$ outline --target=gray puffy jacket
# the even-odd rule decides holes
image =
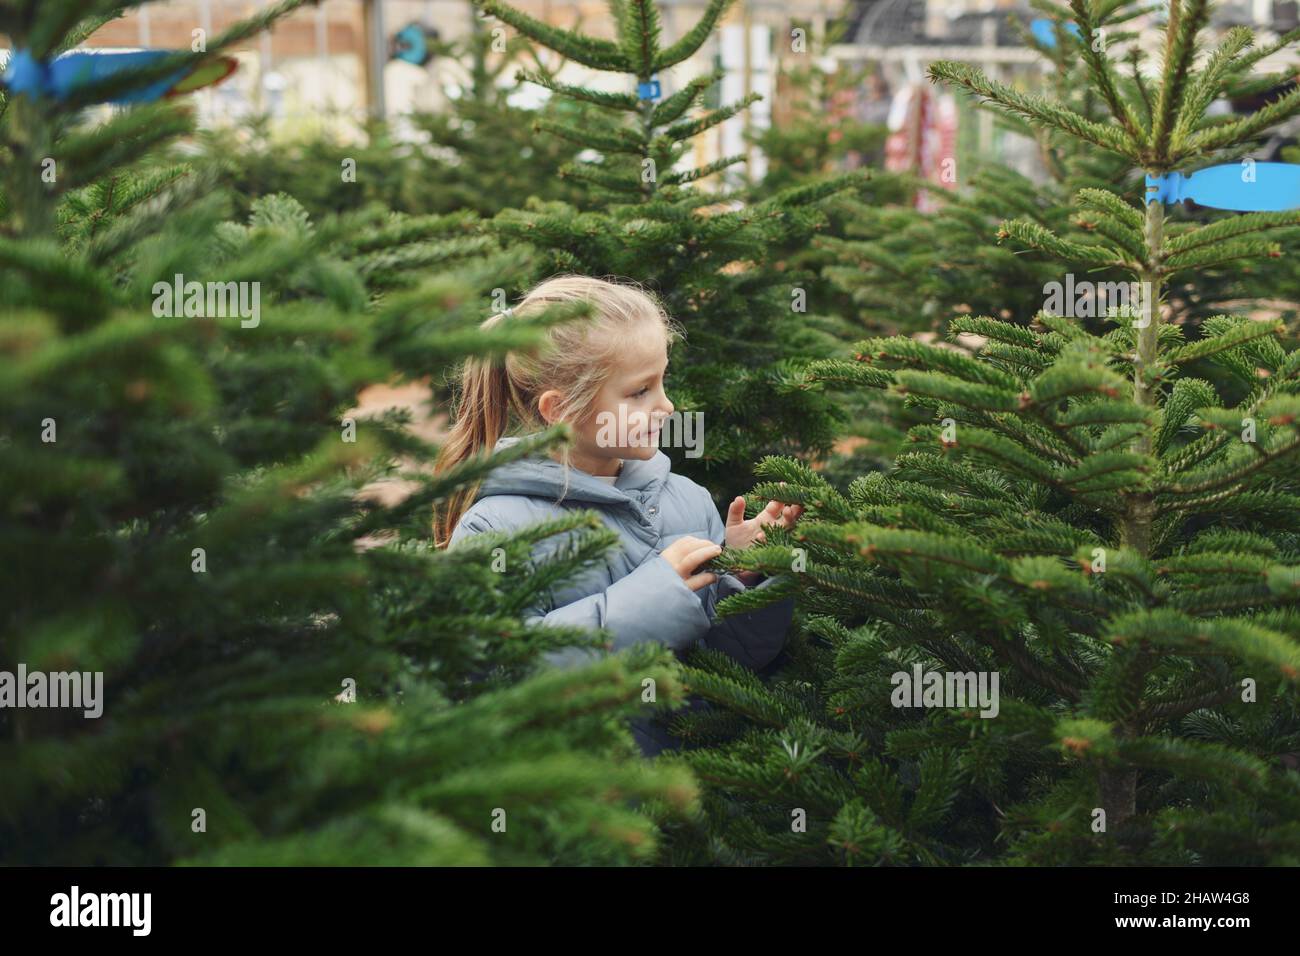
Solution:
[[[515,529],[560,516],[570,509],[593,509],[620,538],[622,546],[556,590],[544,606],[530,609],[525,619],[546,624],[608,628],[616,651],[647,640],[662,643],[679,652],[702,640],[756,670],[775,660],[784,645],[793,610],[792,599],[714,622],[716,602],[746,588],[734,575],[724,574],[711,586],[693,592],[660,552],[678,538],[689,535],[723,544],[726,529],[708,491],[691,480],[670,472],[670,459],[660,450],[649,461],[627,460],[613,485],[576,469],[568,469],[568,487],[562,502],[556,503],[565,481],[564,468],[553,459],[536,456],[500,466],[481,484],[475,503],[466,511],[452,535],[450,546],[478,532]],[[592,659],[592,650],[574,646],[551,652],[543,658],[553,666],[574,667]],[[495,446],[499,450],[519,440],[504,436]],[[545,553],[545,541],[535,548],[534,558]],[[754,586],[761,588],[771,583],[771,577]]]

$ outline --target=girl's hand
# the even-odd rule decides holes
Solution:
[[[804,511],[801,505],[788,505],[776,500],[770,501],[766,508],[753,519],[744,520],[745,499],[738,495],[729,506],[726,522],[726,542],[729,548],[745,549],[756,543],[762,543],[767,539],[762,527],[769,525],[785,528],[792,528]],[[736,571],[735,576],[748,588],[761,580],[762,573],[754,571]]]
[[[716,582],[718,577],[716,573],[710,572],[693,573],[698,566],[716,557],[722,551],[721,546],[705,539],[689,536],[685,536],[675,541],[660,553],[670,563],[692,591],[697,591]]]
[[[734,549],[743,549],[766,540],[763,528],[768,525],[784,528],[792,528],[804,511],[801,505],[788,505],[776,500],[770,501],[765,509],[752,519],[744,520],[745,499],[738,495],[729,506],[726,521],[726,545]]]

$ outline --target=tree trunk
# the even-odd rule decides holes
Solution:
[[[1099,775],[1099,784],[1101,803],[1106,815],[1107,833],[1120,827],[1136,813],[1136,796],[1137,770],[1122,768],[1103,769]]]
[[[1164,253],[1163,244],[1164,207],[1162,201],[1157,200],[1146,205],[1145,235],[1147,250],[1146,266],[1138,275],[1141,290],[1149,309],[1149,322],[1138,330],[1134,368],[1133,401],[1143,408],[1156,408],[1155,390],[1144,381],[1144,372],[1158,360],[1158,332],[1161,322],[1162,279],[1159,270]],[[1137,771],[1123,767],[1101,769],[1098,780],[1101,799],[1106,812],[1108,828],[1120,826],[1136,813]],[[1147,492],[1135,491],[1127,496],[1127,507],[1120,531],[1121,545],[1150,558],[1152,529],[1157,511],[1153,495]],[[1152,449],[1151,431],[1145,431],[1138,437],[1133,450],[1148,455]],[[1123,724],[1116,729],[1119,736],[1131,736],[1137,729]],[[1133,674],[1132,686],[1140,688],[1142,684],[1140,674]],[[1135,668],[1141,669],[1144,665],[1135,662]],[[1133,712],[1141,712],[1136,705]]]

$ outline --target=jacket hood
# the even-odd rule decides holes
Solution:
[[[481,484],[475,500],[492,495],[519,495],[559,499],[563,491],[565,501],[585,502],[608,505],[633,501],[639,504],[657,498],[670,473],[671,463],[667,455],[658,449],[650,460],[626,459],[616,482],[612,484],[572,467],[566,469],[558,462],[541,454],[505,464],[494,470]],[[517,436],[505,436],[497,441],[494,451],[500,451],[520,441]]]

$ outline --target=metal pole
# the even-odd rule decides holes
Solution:
[[[266,80],[273,69],[273,49],[271,31],[267,30],[261,33],[259,40],[259,79],[257,93],[259,112],[269,115],[269,92]],[[273,0],[263,0],[263,7],[269,6]]]
[[[323,125],[324,119],[321,115],[329,104],[331,100],[328,82],[329,73],[328,64],[329,53],[328,48],[328,18],[325,2],[321,2],[316,8],[315,29],[315,36],[317,60],[317,67],[320,72],[321,109],[316,112]]]
[[[365,28],[367,95],[369,111],[372,118],[383,119],[386,114],[384,86],[384,68],[387,56],[382,0],[363,0]]]
[[[743,77],[743,95],[748,96],[753,90],[752,59],[752,21],[750,8],[745,5],[742,16],[743,48],[742,73]],[[745,134],[743,148],[745,176],[753,181],[753,150],[749,135]],[[751,114],[749,110],[745,110],[741,119],[746,134],[752,133]]]

